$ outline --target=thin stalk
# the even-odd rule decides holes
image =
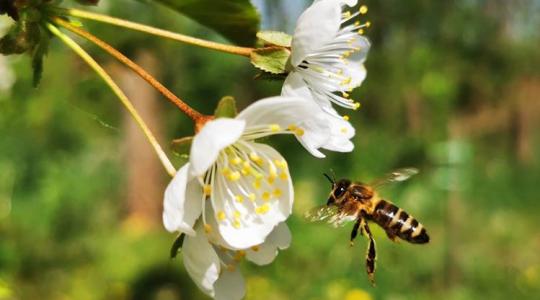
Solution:
[[[169,159],[144,121],[127,97],[107,73],[93,58],[72,39],[60,31],[53,24],[47,23],[47,27],[51,33],[55,35],[78,55],[100,76],[111,89],[128,111],[142,131],[156,153],[167,172],[172,178],[175,174],[176,170]]]
[[[234,46],[196,38],[157,28],[150,26],[113,17],[101,14],[75,9],[67,9],[59,8],[60,12],[70,16],[97,21],[146,33],[162,37],[173,40],[192,45],[227,53],[232,54],[249,57],[254,48]]]
[[[191,107],[179,98],[141,67],[107,43],[88,32],[78,27],[72,25],[68,22],[58,17],[53,17],[53,21],[59,25],[95,44],[114,57],[119,61],[131,69],[151,85],[189,117],[196,123],[203,123],[206,117]]]

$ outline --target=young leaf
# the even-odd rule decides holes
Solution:
[[[224,96],[219,102],[214,114],[216,118],[221,117],[229,118],[233,118],[237,115],[237,111],[235,99],[233,97],[229,96]]]
[[[266,72],[274,74],[282,74],[286,72],[286,68],[290,55],[290,51],[284,48],[278,47],[273,47],[271,48],[263,48],[252,51],[251,56],[251,63],[256,67]]]
[[[260,20],[259,14],[249,0],[152,0],[161,3],[182,14],[216,31],[234,43],[245,46],[253,46],[256,40],[256,34],[259,28]]]
[[[172,259],[176,258],[177,255],[179,251],[182,247],[185,236],[184,232],[183,234],[182,232],[175,240],[172,245],[170,251],[170,258]]]
[[[272,45],[285,47],[289,47],[291,46],[292,36],[289,35],[283,32],[275,31],[259,31],[257,34],[257,38],[262,41],[265,45]]]

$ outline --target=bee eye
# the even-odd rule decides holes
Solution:
[[[341,187],[337,187],[334,193],[334,196],[337,198],[341,197],[345,192],[346,190],[344,187],[340,186]]]

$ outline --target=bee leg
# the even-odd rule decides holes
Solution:
[[[361,226],[364,222],[363,218],[359,217],[361,218],[358,218],[353,227],[350,238],[350,246],[352,247],[354,244],[354,240],[357,236],[359,228],[360,230],[360,234],[363,235],[363,225],[361,228]]]
[[[374,275],[375,271],[376,253],[375,242],[372,235],[368,225],[367,222],[364,222],[363,227],[365,231],[369,238],[369,243],[366,256],[366,272],[367,270],[368,277],[372,285],[375,286],[375,280]]]

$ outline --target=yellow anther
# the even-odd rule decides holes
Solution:
[[[354,26],[360,26],[360,21],[355,21],[354,24]]]
[[[291,124],[288,126],[288,130],[293,131],[295,131],[297,127],[295,124]]]
[[[261,179],[255,179],[257,180],[253,181],[252,186],[256,189],[260,189],[262,184],[260,180]]]
[[[267,180],[269,184],[273,184],[274,183],[276,178],[277,178],[277,174],[273,175],[268,176]]]
[[[351,12],[349,11],[345,11],[347,12],[342,13],[342,17],[345,18],[350,18],[351,14]]]
[[[262,196],[261,196],[264,202],[265,201],[269,201],[271,197],[271,194],[268,192],[263,192]]]
[[[345,134],[346,132],[347,134],[348,130],[346,127],[342,127],[340,130],[340,132]]]
[[[236,181],[240,179],[241,175],[240,172],[236,171],[233,172],[232,172],[228,175],[228,179],[232,181]]]
[[[288,179],[288,177],[287,173],[283,172],[281,173],[280,173],[279,177],[281,178],[279,179],[286,180]]]
[[[204,231],[208,234],[212,232],[212,226],[208,224],[204,224]]]
[[[368,29],[371,25],[371,22],[369,21],[365,23],[365,25]]]
[[[343,120],[348,121],[350,120],[350,117],[348,115],[344,115],[343,118]]]
[[[366,5],[362,5],[359,10],[360,14],[366,14],[368,11],[368,7]]]
[[[241,163],[242,161],[242,159],[238,157],[234,157],[231,161],[231,162],[233,165],[237,165]]]
[[[354,105],[353,109],[356,110],[358,110],[360,108],[361,104],[359,102],[355,102]]]
[[[233,213],[235,219],[239,219],[241,217],[241,213],[237,210]]]
[[[219,221],[224,221],[226,219],[226,215],[224,211],[219,211],[216,216]]]
[[[253,169],[251,169],[251,172],[250,172],[252,176],[254,176],[256,180],[261,180],[264,176],[260,173]]]
[[[296,128],[295,133],[295,134],[299,136],[303,136],[305,132],[304,131],[302,128]]]
[[[344,92],[341,92],[343,97],[346,98],[347,98],[351,95],[349,94],[347,94],[349,93],[342,91]]]
[[[274,162],[277,167],[283,170],[287,168],[287,162],[285,160],[281,160],[275,159]]]
[[[256,252],[257,252],[261,249],[260,248],[259,246],[252,246],[251,249],[252,250]]]
[[[223,167],[222,173],[224,176],[228,176],[230,174],[231,170],[229,168],[225,167],[224,169]]]
[[[273,191],[273,193],[274,197],[278,198],[282,196],[282,193],[281,189],[277,188]]]
[[[270,127],[269,127],[272,132],[279,132],[281,129],[280,125],[276,124],[271,124]]]
[[[236,195],[235,198],[236,202],[241,203],[243,203],[244,199],[242,195]]]
[[[350,51],[346,51],[342,54],[342,58],[348,58],[350,56],[351,52]]]
[[[359,35],[363,35],[364,34],[364,30],[362,29],[360,29],[357,31]]]
[[[268,203],[267,203],[263,204],[263,205],[256,208],[255,207],[255,212],[258,214],[266,214],[270,209],[270,205],[269,207]]]
[[[251,202],[255,202],[256,199],[256,195],[254,193],[250,193],[248,196],[248,198]]]
[[[262,159],[257,153],[253,152],[252,151],[249,155],[250,159],[256,163],[257,165],[261,165],[263,164],[263,160]]]
[[[351,83],[352,79],[353,78],[349,77],[345,79],[340,83],[343,85],[347,85]]]
[[[203,192],[205,196],[210,196],[212,192],[212,187],[210,185],[206,184],[203,187]]]
[[[239,220],[234,220],[232,224],[234,228],[239,229],[241,226],[241,224]]]
[[[246,255],[245,251],[241,250],[238,251],[237,250],[233,259],[237,262],[241,261],[242,258]]]

